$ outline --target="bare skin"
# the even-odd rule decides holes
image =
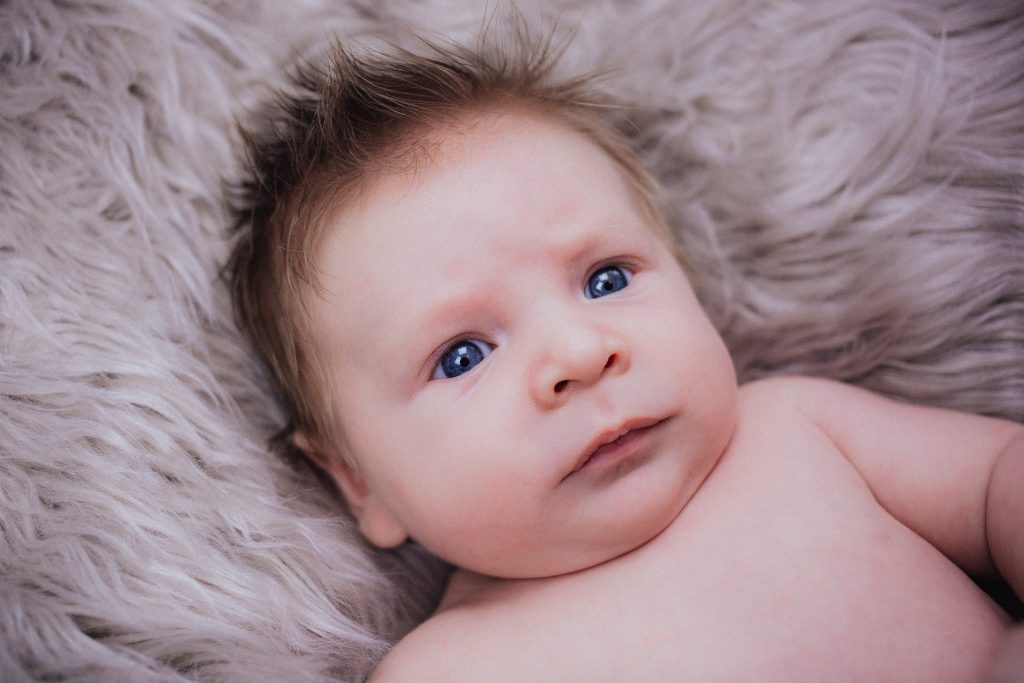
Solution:
[[[1024,427],[1009,422],[897,403],[839,383],[795,378],[762,381],[738,388],[729,355],[667,245],[651,228],[617,166],[590,140],[545,117],[519,111],[483,115],[442,139],[422,166],[382,177],[337,219],[319,262],[324,292],[313,303],[315,342],[331,374],[333,415],[347,444],[324,443],[313,434],[297,434],[295,440],[333,476],[370,543],[390,548],[412,538],[459,567],[437,614],[396,645],[375,674],[375,680],[443,681],[800,680],[980,680],[1007,635],[1010,621],[968,576],[1003,576],[1019,595],[1024,591]]]
[[[872,418],[872,410],[914,414],[944,434],[961,435],[953,446],[998,448],[1012,431],[1004,423],[900,405],[837,385],[794,379],[758,383],[741,388],[736,432],[721,460],[673,524],[644,546],[594,568],[553,578],[507,581],[457,571],[437,615],[400,643],[378,671],[378,680],[405,680],[412,667],[418,680],[553,680],[576,681],[665,680],[887,680],[980,681],[1008,627],[1007,616],[948,557],[880,505],[870,485],[802,405],[828,395],[849,403],[848,419]],[[948,516],[940,514],[931,532],[973,570],[992,571],[984,551],[960,534],[943,532]]]

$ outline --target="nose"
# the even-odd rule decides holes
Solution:
[[[609,331],[582,323],[563,319],[562,323],[552,326],[552,333],[544,336],[543,346],[538,350],[530,379],[530,389],[534,402],[543,409],[553,409],[562,405],[582,389],[596,384],[604,378],[622,374],[629,368],[630,358],[626,344],[621,337]]]

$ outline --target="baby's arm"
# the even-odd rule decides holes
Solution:
[[[1024,429],[1017,429],[1013,438],[1005,447],[994,466],[989,486],[986,517],[989,548],[996,566],[1006,581],[1012,586],[1018,597],[1024,598]]]
[[[786,379],[772,381],[781,398],[789,399],[835,443],[861,475],[881,505],[971,574],[985,577],[998,572],[1019,596],[1024,596],[1024,426],[1009,421],[897,402],[858,388],[824,380]]]

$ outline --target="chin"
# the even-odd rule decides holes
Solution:
[[[608,532],[603,539],[597,539],[597,547],[589,552],[580,552],[573,567],[560,572],[576,571],[602,564],[628,554],[652,541],[671,525],[685,506],[689,496],[678,494],[678,489],[671,491],[665,491],[663,486],[663,496],[642,498],[645,504],[641,507],[636,505],[636,499],[633,500],[633,508],[619,517],[616,521],[614,537],[611,537],[611,525],[604,527]]]

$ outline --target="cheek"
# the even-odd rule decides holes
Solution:
[[[496,476],[492,472],[473,467],[470,472],[450,470],[453,476],[443,481],[439,477],[417,482],[402,501],[400,516],[411,537],[435,554],[456,565],[488,573],[507,566],[510,557],[518,559],[535,551],[539,529],[536,523],[538,503],[530,497],[527,486],[510,483],[514,475]]]
[[[636,331],[634,339],[646,352],[668,364],[683,364],[696,367],[710,360],[719,361],[719,336],[710,324],[696,300],[675,291],[665,292],[657,303],[645,311],[639,312],[638,319],[633,322],[633,327]]]
[[[649,361],[661,374],[661,381],[667,381],[678,394],[680,402],[702,422],[713,428],[721,421],[723,430],[731,424],[736,396],[736,378],[733,363],[724,342],[703,311],[696,299],[691,295],[668,297],[663,303],[662,309],[651,317],[659,322],[647,328],[643,341]]]
[[[417,539],[430,547],[432,538],[440,536],[466,538],[480,528],[503,524],[514,514],[520,518],[534,504],[528,500],[527,487],[510,486],[508,482],[521,480],[525,473],[518,470],[524,459],[516,457],[507,411],[498,406],[490,408],[485,401],[469,399],[466,410],[458,410],[461,402],[425,401],[390,410],[388,417],[372,423],[371,415],[364,413],[362,423],[368,426],[352,431],[352,441],[361,463],[365,461],[369,482],[388,508],[402,520]]]

